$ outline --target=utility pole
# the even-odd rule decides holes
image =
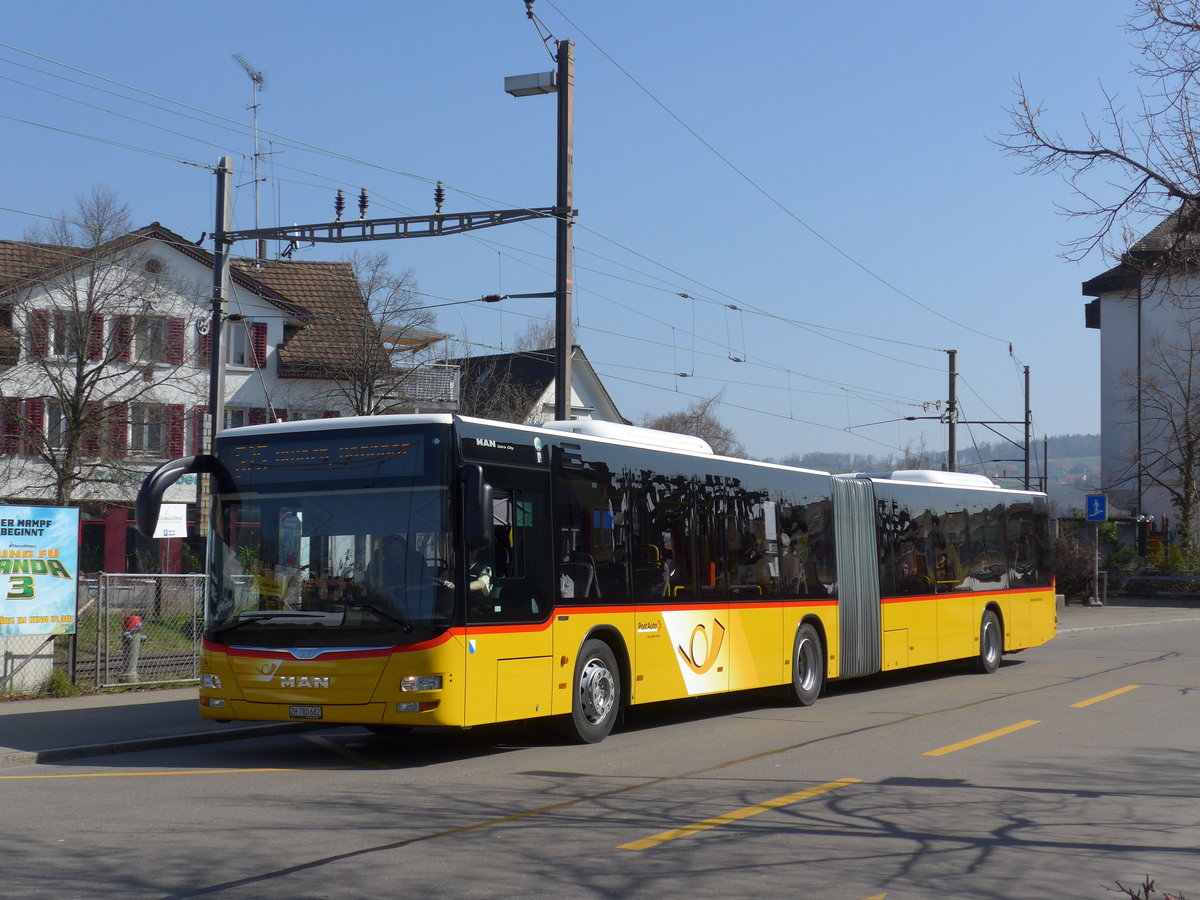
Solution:
[[[1025,403],[1024,426],[1024,490],[1030,490],[1030,466],[1031,446],[1030,442],[1032,417],[1030,399],[1030,374],[1029,365],[1023,367],[1024,377],[1024,393]]]
[[[956,350],[947,350],[949,365],[949,377],[947,411],[946,419],[948,424],[948,450],[947,471],[953,472],[957,471],[957,455],[956,432],[957,416],[956,383],[957,376],[956,365]]]
[[[224,302],[228,289],[231,240],[229,236],[232,213],[232,159],[228,156],[220,158],[216,171],[217,177],[216,213],[215,220],[211,318],[209,328],[210,340],[209,409],[211,426],[205,448],[211,454],[215,448],[215,437],[223,422],[224,391],[223,336],[224,322]]]
[[[573,239],[573,107],[574,43],[568,40],[560,40],[557,45],[557,182],[556,205],[556,366],[555,419],[565,422],[571,418],[572,375]]]

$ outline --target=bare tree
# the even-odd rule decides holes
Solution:
[[[1173,219],[1156,240],[1155,253],[1146,260],[1124,260],[1171,273],[1181,266],[1194,271],[1200,224],[1200,149],[1192,111],[1198,102],[1196,77],[1200,70],[1200,0],[1137,0],[1127,26],[1141,55],[1133,70],[1143,84],[1133,105],[1102,88],[1099,120],[1084,119],[1081,131],[1068,137],[1044,122],[1044,106],[1033,100],[1018,77],[1014,102],[1008,109],[1012,129],[996,141],[1011,154],[1028,160],[1022,172],[1061,175],[1071,187],[1078,204],[1063,211],[1088,223],[1080,235],[1070,242],[1063,256],[1077,260],[1098,249],[1119,258],[1147,220]]]
[[[153,450],[160,459],[170,432],[182,440],[185,404],[166,404],[163,389],[183,363],[186,319],[167,316],[167,308],[177,295],[162,261],[149,257],[144,241],[130,231],[129,211],[110,190],[99,188],[77,199],[77,210],[30,232],[19,250],[26,260],[24,277],[11,288],[13,324],[25,324],[18,360],[0,369],[4,427],[2,463],[9,496],[44,497],[64,505],[82,494],[101,499],[113,493],[104,485],[125,484],[141,478],[132,463]]]
[[[354,415],[375,415],[409,407],[418,393],[435,318],[432,312],[422,306],[413,270],[392,271],[387,253],[354,253],[349,260],[353,283],[328,285],[328,291],[357,292],[361,295],[361,314],[349,319],[326,323],[321,334],[333,337],[333,346],[322,347],[319,353],[308,352],[305,357],[311,376],[330,382],[326,398],[334,405],[346,405]],[[356,305],[355,301],[337,306],[339,314]]]
[[[732,430],[717,419],[711,408],[720,401],[721,394],[711,398],[700,399],[689,405],[686,409],[661,415],[644,417],[641,425],[653,429],[700,437],[709,443],[715,453],[726,456],[745,457],[746,451]]]
[[[1140,381],[1132,374],[1124,379],[1128,388],[1126,407],[1136,416],[1140,406],[1143,437],[1141,448],[1134,448],[1130,461],[1152,484],[1163,490],[1178,513],[1180,546],[1190,563],[1196,556],[1195,530],[1200,499],[1200,314],[1182,312],[1177,327],[1169,336],[1160,332],[1151,334]]]
[[[528,361],[552,365],[553,351],[530,350],[522,353],[473,356],[465,355],[453,361],[460,369],[459,382],[458,411],[464,415],[516,423],[528,423],[533,417],[535,403],[544,391],[518,375],[517,367],[531,357]]]
[[[520,351],[529,351],[555,347],[556,337],[555,323],[552,319],[534,318],[529,320],[524,331],[514,339],[514,349]]]

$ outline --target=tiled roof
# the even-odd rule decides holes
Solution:
[[[48,270],[60,267],[64,261],[72,258],[72,254],[82,254],[86,252],[80,248],[58,247],[52,245],[4,240],[0,240],[0,293],[7,293],[36,282],[38,277]]]
[[[1195,265],[1200,253],[1200,204],[1188,202],[1182,205],[1179,210],[1167,216],[1143,237],[1128,248],[1120,264],[1083,283],[1082,293],[1087,296],[1097,296],[1108,291],[1124,291],[1136,288],[1143,274],[1156,264],[1165,263],[1168,270],[1177,264]]]
[[[230,262],[234,269],[284,297],[302,309],[306,326],[289,335],[279,352],[279,372],[282,377],[332,377],[357,371],[365,354],[377,354],[368,372],[385,372],[390,364],[381,343],[379,326],[373,324],[350,263],[288,260],[237,259]]]
[[[544,349],[468,357],[445,360],[450,365],[460,366],[463,380],[481,376],[485,373],[505,372],[513,386],[529,391],[531,396],[540,397],[553,382],[555,375],[555,348]]]

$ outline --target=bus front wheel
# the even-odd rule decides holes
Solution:
[[[812,625],[805,623],[798,628],[795,639],[792,660],[792,682],[790,690],[790,698],[793,703],[800,706],[812,706],[819,696],[824,684],[824,658],[823,647],[820,636]]]
[[[620,692],[620,675],[613,652],[604,641],[592,639],[584,642],[576,661],[572,699],[572,710],[565,723],[568,738],[579,743],[596,743],[603,740],[612,730],[619,710]]]
[[[998,669],[1002,654],[1002,637],[999,619],[993,610],[986,610],[981,619],[978,660],[976,664],[979,672],[986,674],[994,673]]]

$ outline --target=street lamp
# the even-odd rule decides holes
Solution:
[[[573,41],[557,41],[557,71],[505,77],[505,91],[515,98],[557,92],[557,190],[554,214],[556,219],[555,350],[555,419],[565,421],[571,419],[572,374],[571,370],[572,340],[571,330],[573,273],[573,96],[574,46]]]

